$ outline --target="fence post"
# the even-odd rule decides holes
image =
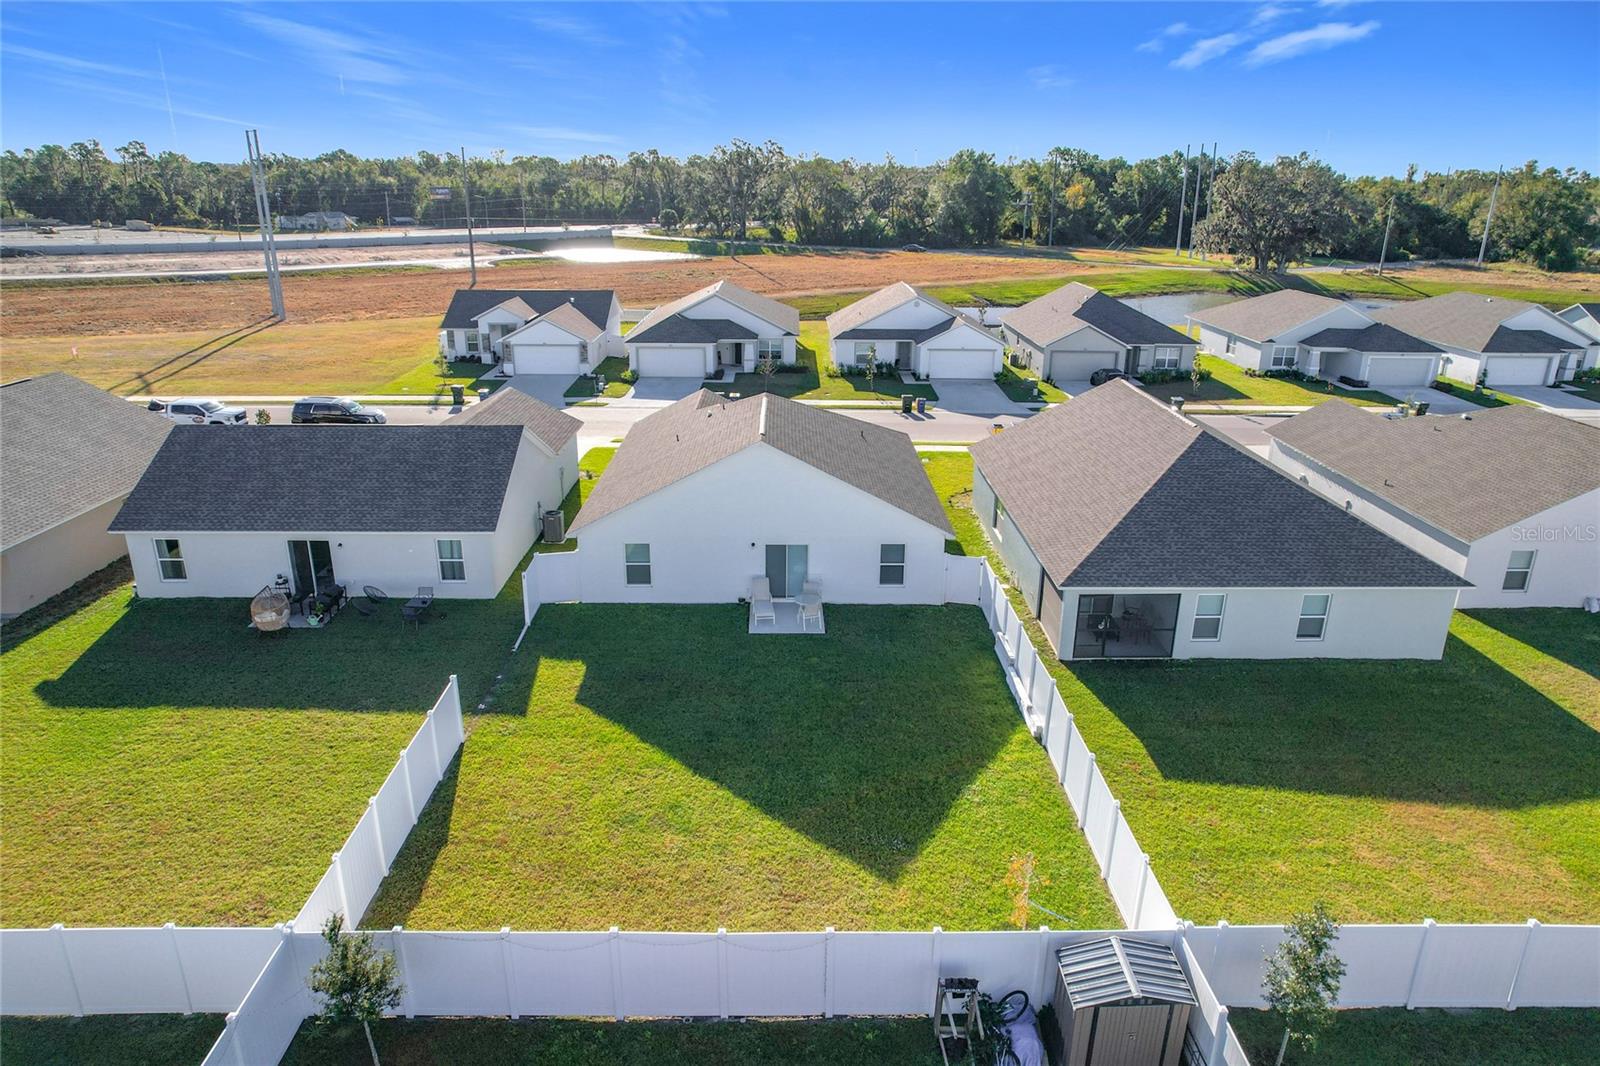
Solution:
[[[520,1018],[517,1008],[517,991],[513,966],[510,955],[511,947],[509,943],[510,929],[507,925],[500,928],[501,957],[508,1016],[512,1019]]]
[[[1092,786],[1097,760],[1095,753],[1091,751],[1088,755],[1088,764],[1083,794],[1078,807],[1077,827],[1082,830],[1087,823],[1089,815],[1089,803],[1093,792]]]
[[[1430,917],[1423,920],[1423,934],[1420,941],[1407,993],[1405,1005],[1406,1010],[1415,1009],[1413,1004],[1417,982],[1421,973],[1428,943],[1431,933],[1436,924]]]
[[[1537,919],[1529,918],[1526,923],[1527,931],[1518,960],[1517,965],[1510,982],[1505,1008],[1508,1012],[1516,1009],[1516,995],[1522,969],[1527,958],[1535,931],[1541,924]]]
[[[368,807],[372,815],[372,821],[379,856],[386,878],[390,872],[390,864],[387,854],[376,795],[369,797]]]
[[[1050,733],[1050,727],[1054,716],[1055,696],[1055,688],[1052,682],[1047,692],[1045,703],[1044,721],[1041,736],[1042,743],[1046,750],[1048,759],[1048,740]],[[1042,663],[1042,659],[1035,661]]]
[[[463,709],[462,705],[458,675],[450,674],[446,689],[446,703],[453,713],[451,717],[452,725],[452,739],[451,750],[452,754],[464,739]]]
[[[331,859],[341,911],[347,927],[354,927],[355,919],[350,913],[349,900],[345,880],[342,869],[341,852],[334,852]]]
[[[174,922],[167,922],[164,926],[168,933],[176,966],[185,998],[185,1015],[194,1014],[193,999],[178,941],[176,926]]]
[[[1045,1003],[1050,995],[1053,975],[1049,963],[1049,937],[1050,931],[1047,925],[1041,924],[1037,929],[1038,937],[1036,971],[1040,976],[1033,994],[1033,1003]]]
[[[1147,853],[1141,853],[1141,870],[1134,912],[1133,929],[1142,928],[1142,913],[1147,891],[1147,886],[1151,876],[1151,866],[1150,859]]]
[[[415,793],[409,771],[409,763],[408,748],[402,748],[399,757],[399,763],[404,784],[408,807],[413,824],[420,818],[421,811],[416,804]]]
[[[1219,1005],[1211,1053],[1207,1058],[1207,1062],[1216,1066],[1221,1066],[1225,1061],[1226,1046],[1229,1027],[1229,1008],[1224,1005]]]
[[[835,991],[835,951],[834,947],[835,927],[828,925],[825,929],[824,952],[824,1018],[831,1018],[833,1014]]]
[[[85,1013],[81,994],[75,975],[66,941],[64,924],[57,922],[51,928],[56,932],[58,945],[62,956],[63,962],[73,996],[75,1008],[73,1012],[74,1016],[82,1017]]]
[[[1070,709],[1066,715],[1066,724],[1065,728],[1066,736],[1060,764],[1058,768],[1058,783],[1065,785],[1075,729],[1075,719]],[[1047,755],[1048,757],[1048,748],[1046,744]]]
[[[398,962],[399,976],[403,990],[402,1009],[405,1017],[409,1019],[414,1017],[414,996],[409,979],[409,970],[404,945],[404,925],[395,925],[392,929],[392,945]]]
[[[234,1066],[250,1066],[246,1061],[243,1046],[237,1035],[236,1023],[238,1011],[231,1011],[226,1015],[225,1024],[225,1032],[231,1035],[229,1045],[233,1053]]]
[[[1120,812],[1121,805],[1119,800],[1113,800],[1110,824],[1111,828],[1101,872],[1102,879],[1107,880],[1109,888],[1109,876],[1119,831],[1119,827],[1122,820]]]
[[[427,713],[424,725],[428,728],[434,765],[433,787],[437,787],[442,778],[446,764],[441,752],[439,734],[439,722],[435,708]]]
[[[613,1000],[613,1012],[615,1020],[622,1021],[624,1017],[622,994],[620,931],[619,927],[614,925],[609,929],[610,939],[609,944],[611,968],[611,980]]]
[[[930,939],[930,958],[932,969],[933,985],[937,988],[938,982],[942,975],[942,926],[934,925]],[[938,1005],[939,997],[936,993],[930,1014],[936,1021],[938,1017]]]
[[[1212,972],[1216,972],[1217,962],[1224,937],[1228,934],[1230,926],[1229,921],[1220,918],[1216,924],[1217,931],[1212,941],[1213,947],[1211,962]]]
[[[725,1020],[729,1016],[728,1007],[727,932],[726,927],[719,927],[717,931],[718,1000],[719,1017]]]

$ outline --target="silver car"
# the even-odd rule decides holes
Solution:
[[[243,407],[227,406],[215,399],[180,398],[166,401],[150,400],[148,409],[178,423],[221,425],[241,425],[246,423],[247,413]]]

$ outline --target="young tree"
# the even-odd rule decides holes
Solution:
[[[1339,929],[1322,902],[1317,901],[1311,912],[1298,914],[1284,928],[1288,938],[1268,957],[1263,989],[1269,1006],[1283,1018],[1286,1028],[1276,1061],[1281,1066],[1290,1041],[1307,1052],[1314,1048],[1319,1035],[1333,1020],[1334,1008],[1345,966],[1332,949]]]
[[[324,925],[322,935],[328,946],[328,954],[311,968],[309,983],[312,990],[325,998],[317,1020],[320,1025],[330,1026],[359,1021],[364,1031],[374,1066],[381,1066],[369,1023],[400,1003],[404,988],[398,981],[393,953],[377,951],[368,932],[344,934],[343,915],[335,914]]]
[[[875,393],[876,389],[875,384],[877,369],[877,354],[876,345],[869,345],[869,357],[864,369],[869,391]]]
[[[771,391],[772,376],[778,371],[779,361],[773,354],[768,353],[762,355],[758,360],[756,369],[763,379],[763,391]]]

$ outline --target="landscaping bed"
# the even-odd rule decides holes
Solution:
[[[764,392],[796,399],[815,400],[879,400],[896,402],[903,393],[933,401],[937,399],[937,392],[927,383],[904,384],[897,375],[876,375],[870,388],[866,376],[829,373],[832,366],[828,333],[824,322],[803,320],[796,350],[796,369],[774,373],[769,379],[759,373],[739,373],[731,384],[717,383],[705,386],[712,391],[749,396]]]

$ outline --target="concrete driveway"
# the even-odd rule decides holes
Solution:
[[[1031,410],[1014,402],[991,380],[934,379],[929,382],[939,397],[936,403],[938,408],[955,413],[983,416],[1004,415],[1027,415]]]
[[[1276,415],[1217,415],[1196,413],[1193,417],[1196,421],[1213,429],[1263,458],[1269,454],[1271,438],[1266,431],[1274,425],[1281,424],[1286,416]]]
[[[573,384],[574,378],[568,375],[515,375],[503,387],[515,388],[556,409],[561,409],[568,401],[564,395],[567,388]]]
[[[673,402],[688,396],[699,390],[703,383],[702,379],[687,377],[641,377],[634,386],[629,398],[636,400],[643,400]]]
[[[1588,399],[1575,391],[1543,386],[1523,386],[1519,387],[1501,387],[1496,390],[1537,405],[1546,411],[1600,427],[1600,404]]]

